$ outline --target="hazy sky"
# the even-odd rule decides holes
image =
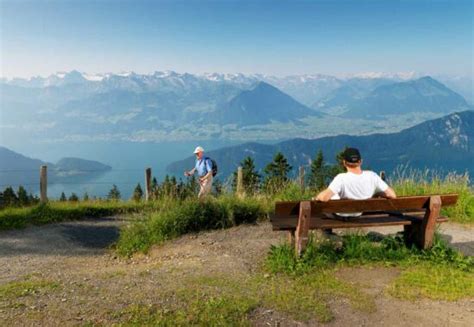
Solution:
[[[439,74],[473,75],[473,0],[425,1],[420,0],[324,1],[124,1],[89,0],[39,1],[0,1],[1,37],[0,41],[2,77],[42,75],[75,69],[91,73],[129,71],[148,73],[157,70],[171,70],[194,73],[209,72],[229,72],[262,73],[281,75],[309,73],[341,74],[374,71],[392,72],[413,71]]]

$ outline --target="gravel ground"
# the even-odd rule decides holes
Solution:
[[[117,258],[110,247],[119,235],[119,227],[127,222],[117,216],[101,219],[76,221],[10,231],[0,232],[0,284],[31,278],[57,282],[61,286],[53,291],[25,296],[14,299],[0,299],[0,326],[46,325],[51,326],[80,325],[90,321],[97,323],[111,324],[110,314],[135,303],[156,304],[164,301],[161,291],[171,290],[181,278],[211,274],[224,274],[228,276],[255,273],[256,268],[268,252],[271,244],[276,244],[286,237],[283,233],[273,232],[269,223],[187,235],[158,247],[153,248],[148,255],[138,255],[128,260]],[[416,303],[394,299],[384,294],[384,287],[400,274],[397,268],[365,268],[345,268],[337,271],[338,277],[356,283],[375,298],[377,311],[369,314],[353,311],[347,303],[335,300],[330,306],[336,317],[328,326],[472,326],[474,319],[474,299],[455,302],[448,302],[423,300]],[[474,255],[474,228],[446,222],[441,229],[442,235],[454,246],[469,255]],[[258,326],[305,326],[275,311],[260,309],[254,315],[253,323]],[[385,228],[376,230],[382,233],[395,233],[399,228]]]

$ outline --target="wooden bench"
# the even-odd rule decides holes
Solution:
[[[274,231],[288,230],[290,241],[294,242],[297,255],[301,254],[307,243],[309,230],[318,229],[357,228],[400,225],[404,226],[404,237],[407,244],[414,244],[423,249],[431,248],[436,224],[447,221],[447,217],[440,217],[440,207],[453,205],[457,202],[458,194],[448,194],[446,195],[414,196],[400,197],[396,199],[375,198],[364,200],[332,200],[326,203],[317,201],[294,201],[276,202],[275,211],[270,220]],[[342,213],[350,213],[353,212],[364,212],[360,217],[352,217],[347,221],[327,218],[327,214]]]

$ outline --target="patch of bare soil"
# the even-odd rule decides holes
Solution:
[[[269,223],[239,227],[184,236],[152,249],[148,255],[137,255],[131,259],[119,259],[109,247],[117,239],[120,226],[126,222],[116,217],[101,219],[77,221],[4,232],[0,232],[0,287],[17,281],[48,282],[58,284],[56,288],[27,289],[13,295],[6,293],[0,300],[0,325],[11,326],[40,325],[82,325],[88,322],[108,325],[121,320],[119,312],[136,304],[158,306],[174,301],[171,293],[183,279],[217,275],[236,277],[259,273],[258,267],[264,259],[272,244],[277,244],[287,237],[284,233],[273,232]],[[395,268],[365,268],[346,268],[336,271],[337,277],[356,284],[375,298],[376,311],[372,313],[363,313],[353,310],[345,301],[335,300],[330,304],[335,316],[329,326],[470,326],[474,320],[474,301],[445,302],[424,300],[415,303],[398,300],[386,295],[384,289],[400,272]],[[252,313],[251,321],[257,326],[293,326],[316,325],[314,321],[307,323],[296,322],[280,312],[260,307]],[[452,224],[445,224],[442,231],[446,238],[460,249],[471,255],[473,230]]]

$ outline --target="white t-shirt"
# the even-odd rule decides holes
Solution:
[[[375,193],[384,192],[388,189],[388,185],[375,173],[371,171],[363,171],[362,174],[357,174],[350,172],[338,174],[329,185],[329,189],[335,194],[331,199],[347,199],[362,200],[371,198]],[[347,213],[345,214],[338,214],[342,216],[358,216],[363,213]]]

